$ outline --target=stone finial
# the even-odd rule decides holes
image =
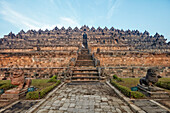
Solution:
[[[149,36],[149,32],[145,30],[143,34],[144,35],[145,35]]]
[[[56,31],[60,29],[56,26],[53,30],[57,30]]]
[[[101,32],[102,30],[103,29],[99,26],[97,29],[97,31]]]
[[[114,31],[115,30],[113,26],[112,28],[111,26],[110,31]]]
[[[64,31],[65,31],[65,27],[64,26],[60,29]]]
[[[76,32],[80,31],[78,30],[80,29],[76,26],[73,30]]]
[[[108,31],[108,29],[105,25],[104,31]]]

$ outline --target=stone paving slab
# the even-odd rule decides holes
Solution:
[[[32,101],[26,100],[22,100],[20,101],[19,101],[15,104],[3,111],[0,113],[25,113],[29,108],[33,106],[37,103],[39,102],[37,101]]]
[[[35,111],[35,113],[65,113],[63,112],[72,113],[116,113],[132,113],[132,112],[126,103],[125,103],[117,97],[117,96],[111,88],[105,84],[101,85],[65,85],[55,92],[52,96],[52,98],[50,98]]]
[[[133,100],[134,104],[136,105],[145,111],[145,112],[150,113],[170,113],[169,111],[161,107],[155,103],[151,102],[153,101],[147,100]]]

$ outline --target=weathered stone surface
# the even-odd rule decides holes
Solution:
[[[39,101],[28,101],[22,100],[24,101],[19,101],[19,102],[15,104],[3,111],[0,113],[24,113],[30,108],[38,102]]]
[[[168,53],[150,53],[146,52],[132,51],[110,51],[110,52],[106,50],[106,52],[101,52],[97,54],[95,54],[95,57],[99,59],[100,61],[100,65],[103,66],[107,67],[116,66],[162,66],[167,67],[165,66],[169,67],[170,65],[170,58],[169,60],[170,54]]]
[[[28,53],[30,52],[22,53],[12,53],[0,54],[0,79],[8,79],[11,71],[10,71],[12,66],[12,68],[16,68],[18,67],[24,70],[24,74],[28,77],[33,78],[48,78],[55,74],[56,74],[63,71],[69,64],[71,58],[75,58],[77,57],[77,53],[76,52],[66,51],[61,51],[59,52],[36,52]],[[60,68],[61,67],[63,68]]]
[[[151,68],[147,70],[147,72],[146,76],[140,79],[140,85],[144,85],[143,84],[147,86],[151,86],[155,84],[157,81],[158,83],[158,78],[162,77],[157,74],[158,70],[154,68]]]
[[[16,35],[12,32],[0,39],[0,68],[8,68],[15,65],[26,68],[63,67],[67,67],[69,64],[74,66],[74,62],[70,62],[70,58],[77,58],[77,54],[82,46],[83,38],[83,34],[87,34],[87,41],[88,47],[95,58],[100,62],[100,66],[105,67],[118,67],[123,66],[128,69],[110,69],[111,71],[115,71],[117,75],[125,77],[138,77],[143,76],[146,72],[141,68],[157,67],[164,68],[160,73],[161,76],[170,76],[170,58],[170,44],[165,42],[166,40],[163,35],[159,35],[157,32],[154,36],[150,36],[146,30],[143,34],[137,30],[128,30],[126,31],[113,28],[113,27],[109,29],[106,27],[103,29],[99,27],[96,30],[94,27],[90,28],[87,26],[83,26],[80,28],[71,28],[65,29],[64,27],[60,29],[56,27],[52,30],[37,30],[39,31],[32,30],[28,30],[26,33],[22,30]],[[45,69],[44,71],[40,70],[33,70],[32,75],[28,74],[29,70],[24,74],[37,78],[34,76],[48,77],[57,72],[62,72],[58,69],[52,70]],[[0,79],[5,79],[4,75],[8,77],[8,71],[0,71]],[[136,66],[140,68],[132,68]]]
[[[49,112],[53,106],[53,111],[66,112],[89,112],[87,113],[93,112],[91,113],[98,112],[106,112],[110,113],[114,112],[127,113],[132,113],[132,112],[128,106],[121,100],[119,99],[110,87],[105,84],[103,85],[66,85],[64,86],[55,93],[52,98],[50,98],[36,111],[34,112],[39,112],[45,109],[46,110]]]
[[[170,112],[168,111],[154,103],[148,100],[135,100],[133,101],[135,105],[136,105],[146,112],[149,113],[166,113]]]
[[[5,93],[4,92],[1,96],[0,94],[0,103],[4,103],[2,104],[3,106],[8,104],[15,100],[17,100],[25,96],[27,91],[27,88],[30,87],[31,83],[31,79],[29,78],[25,78],[23,70],[19,69],[14,69],[16,70],[12,70],[12,74],[10,76],[12,86],[13,85],[17,85],[17,87],[12,89],[6,90]]]
[[[149,49],[165,51],[169,49],[170,49],[170,47],[163,35],[159,35],[157,32],[154,36],[149,36],[149,32],[145,31],[146,32],[142,33],[137,30],[131,30],[133,31],[128,30],[126,31],[113,28],[113,27],[109,29],[106,27],[103,29],[99,27],[96,30],[93,26],[91,29],[87,26],[85,25],[80,28],[80,29],[76,27],[73,29],[70,27],[66,29],[63,26],[60,30],[57,26],[52,30],[39,30],[37,31],[33,30],[29,30],[25,33],[22,29],[18,34],[15,35],[15,34],[11,32],[7,35],[4,36],[4,38],[0,39],[0,43],[1,43],[0,47],[1,49],[6,48],[16,49],[17,48],[29,48],[31,49],[27,51],[35,50],[32,48],[42,45],[59,45],[57,44],[81,45],[83,39],[82,34],[85,33],[88,35],[88,39],[89,45],[99,45],[101,44],[107,47],[106,45],[110,45],[117,50],[145,50]],[[54,47],[45,48],[41,46],[40,49],[51,49]],[[55,50],[57,49],[52,49]]]
[[[124,77],[122,78],[127,77],[135,77],[133,78],[141,77],[145,76],[147,72],[147,68],[148,69],[153,67],[146,66],[148,67],[138,66],[114,66],[116,67],[112,66],[104,67],[102,65],[102,68],[104,68],[107,75],[111,75],[115,74],[119,76],[120,77]],[[157,67],[160,71],[159,70],[159,75],[161,75],[163,77],[169,77],[170,75],[170,68],[168,67]]]

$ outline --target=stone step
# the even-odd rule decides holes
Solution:
[[[71,82],[66,84],[69,85],[103,85],[105,84],[98,81],[86,82],[77,81],[79,82],[74,81],[76,82]]]
[[[81,54],[89,54],[89,51],[87,50],[81,50]]]
[[[78,60],[75,62],[93,62],[93,60]]]
[[[85,50],[81,51],[81,54],[89,55],[89,51]]]
[[[156,91],[151,91],[146,87],[142,85],[138,84],[137,86],[139,91],[141,92],[150,98],[161,99],[166,98],[170,98],[170,97],[169,93],[165,92],[164,89],[160,88],[155,86],[154,88],[158,90]]]
[[[101,77],[97,76],[73,76],[72,79],[99,79]]]
[[[91,63],[87,64],[79,64],[79,63],[74,66],[76,67],[88,67],[86,66],[90,67],[94,67],[95,65]]]
[[[71,75],[74,77],[85,77],[83,76],[90,77],[99,77],[99,75],[97,74],[90,74],[92,75],[86,74],[79,74],[75,75]]]
[[[96,65],[94,65],[95,63],[92,58],[92,55],[90,54],[88,49],[82,49],[81,52],[81,54],[78,54],[77,60],[75,64],[75,66],[72,70],[73,74],[72,75],[71,80],[69,84],[75,84],[73,85],[80,84],[87,84],[91,83],[89,84],[93,83],[94,84],[99,83],[101,83],[99,82],[104,80],[104,78],[102,78],[99,76],[98,69],[94,67]]]
[[[99,71],[95,68],[93,69],[91,68],[78,68],[76,69],[72,69],[72,71]]]
[[[74,73],[71,75],[98,75],[100,73],[96,72],[90,73],[85,72],[87,73]]]
[[[75,66],[94,66],[94,61],[92,60],[77,60]]]
[[[72,72],[75,73],[95,73],[99,71],[97,70],[84,70],[86,71],[82,70],[76,70]]]
[[[89,51],[89,49],[83,48],[82,47],[81,51]]]
[[[99,82],[99,80],[71,80],[72,83],[84,83],[82,82],[86,83],[95,82]]]
[[[85,55],[78,55],[77,61],[78,60],[92,60],[92,56],[91,55],[87,55],[83,54]]]
[[[82,57],[92,57],[92,55],[90,54],[80,54],[77,56]]]
[[[4,99],[1,98],[0,101],[0,103],[5,102],[3,103],[7,102],[10,102],[10,100]]]
[[[77,71],[81,70],[79,71],[83,70],[81,71],[92,70],[97,70],[97,68],[95,67],[75,67],[71,69],[74,71],[79,70]]]
[[[83,75],[72,75],[72,77],[100,77],[97,75],[85,75],[81,74]]]

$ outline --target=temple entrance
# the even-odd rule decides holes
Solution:
[[[87,39],[87,34],[85,32],[83,35],[83,46],[87,49],[88,48]]]

